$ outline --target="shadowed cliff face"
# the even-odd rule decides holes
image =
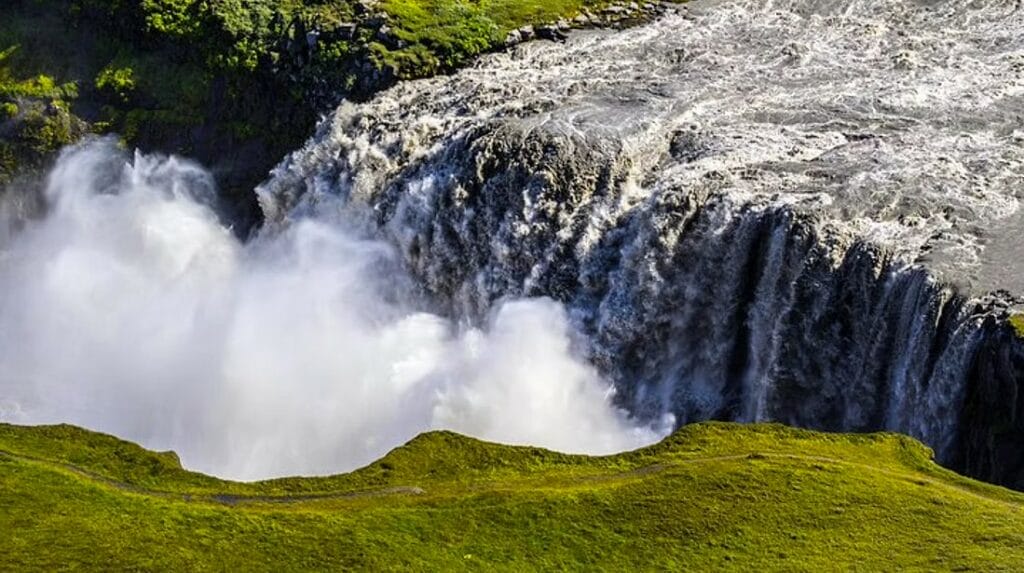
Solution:
[[[1024,383],[1024,343],[1011,329],[988,319],[984,326],[984,340],[973,357],[972,369],[967,377],[965,403],[961,418],[961,430],[950,464],[966,473],[983,477],[988,480],[1024,491],[1024,417]]]
[[[1004,253],[1019,252],[1019,212],[1024,156],[1018,113],[1024,88],[1024,14],[1008,2],[801,1],[695,3],[689,11],[628,32],[580,34],[563,47],[530,44],[451,77],[399,85],[366,105],[345,105],[258,190],[270,232],[303,217],[368,209],[379,234],[395,244],[422,287],[454,316],[479,322],[501,297],[550,296],[564,303],[587,342],[588,359],[618,388],[617,400],[636,416],[654,421],[671,412],[679,423],[705,419],[774,420],[827,430],[894,430],[912,434],[935,448],[941,461],[981,478],[1021,486],[1023,425],[1014,405],[1021,384],[1020,343],[1000,321],[1012,296],[971,298],[998,287],[1024,292],[1023,269]]]

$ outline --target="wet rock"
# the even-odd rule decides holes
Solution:
[[[343,23],[336,27],[333,32],[334,37],[339,40],[349,41],[354,38],[356,29],[356,24],[352,23]]]
[[[505,47],[511,47],[516,45],[522,43],[523,39],[522,32],[518,30],[514,30],[509,32],[504,41]]]
[[[554,25],[547,26],[541,26],[536,29],[536,34],[538,38],[557,42],[564,42],[568,37],[566,32]]]

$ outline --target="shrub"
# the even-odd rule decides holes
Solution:
[[[113,65],[109,65],[99,72],[94,82],[97,89],[103,93],[112,95],[122,102],[125,103],[129,102],[136,88],[135,75],[132,69],[128,67],[116,67]]]

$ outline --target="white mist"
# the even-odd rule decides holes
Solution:
[[[46,190],[47,215],[19,226],[4,220],[3,229],[18,229],[0,235],[0,420],[21,423],[73,423],[179,453],[187,467],[230,478],[253,479],[295,474],[321,474],[352,470],[427,429],[448,429],[487,439],[581,453],[611,453],[654,442],[662,432],[636,426],[611,404],[612,389],[571,350],[572,331],[561,306],[550,300],[511,301],[498,307],[483,330],[458,328],[446,319],[420,311],[399,261],[386,243],[366,239],[343,221],[306,220],[246,244],[237,241],[208,206],[214,193],[210,178],[200,167],[174,158],[127,157],[109,142],[95,142],[66,151],[52,172]]]

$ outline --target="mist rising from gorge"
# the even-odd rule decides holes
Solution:
[[[231,478],[252,479],[294,474],[321,474],[354,469],[427,429],[448,429],[500,442],[540,445],[568,452],[611,453],[656,441],[661,432],[635,426],[611,404],[612,388],[576,354],[574,336],[561,305],[546,299],[510,301],[498,306],[481,331],[430,313],[390,247],[365,234],[358,209],[338,211],[337,217],[308,219],[243,244],[216,218],[211,177],[198,166],[178,159],[126,155],[104,140],[67,150],[51,173],[45,191],[46,215],[24,222],[24,209],[4,215],[6,232],[0,258],[0,420],[19,423],[73,423],[179,453],[187,467]]]

